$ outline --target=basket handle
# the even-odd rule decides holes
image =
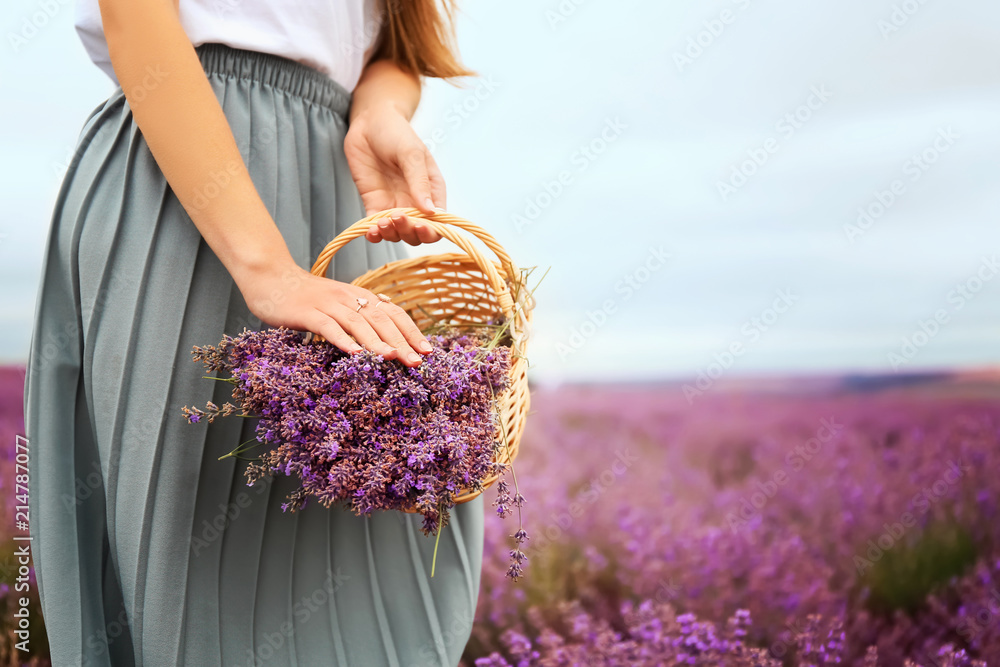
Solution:
[[[482,271],[497,297],[501,310],[512,322],[519,310],[522,321],[526,314],[522,311],[531,309],[535,304],[524,286],[519,287],[518,308],[514,304],[508,285],[518,284],[521,277],[508,254],[496,239],[480,226],[453,214],[442,212],[426,214],[415,208],[394,208],[380,211],[354,223],[335,237],[320,253],[310,272],[318,276],[325,276],[330,262],[337,251],[353,239],[365,235],[372,224],[382,219],[401,214],[411,218],[422,219],[433,229],[467,253]],[[467,236],[457,233],[454,228],[462,229],[483,242],[497,257],[506,277],[506,281],[497,271],[494,262],[485,257],[478,247],[471,242]],[[516,341],[523,335],[523,327],[512,327],[512,335]]]

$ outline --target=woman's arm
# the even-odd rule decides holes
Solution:
[[[397,355],[409,365],[419,364],[410,357],[414,347],[425,353],[431,348],[404,310],[388,304],[371,315],[355,312],[357,296],[375,299],[369,291],[342,282],[317,277],[295,264],[284,240],[254,186],[224,114],[195,51],[180,22],[177,6],[173,0],[98,0],[111,61],[134,118],[161,171],[198,230],[232,276],[252,312],[267,324],[316,332],[345,351],[354,352],[361,349],[346,333],[366,347],[393,359]],[[204,189],[219,173],[229,175],[228,182],[214,198],[204,198]]]
[[[166,179],[204,238],[238,283],[247,273],[282,264],[294,264],[286,245],[253,184],[223,112],[210,85],[195,50],[184,32],[175,5],[171,0],[100,0],[101,14],[111,62],[139,128]],[[216,198],[197,197],[212,180],[212,173],[231,176]]]
[[[436,207],[446,208],[446,190],[441,172],[423,141],[416,135],[410,123],[421,98],[421,81],[417,75],[406,72],[391,60],[383,59],[368,63],[354,91],[350,115],[350,128],[345,141],[345,154],[369,215],[380,210],[401,207],[415,207],[425,213],[432,213]],[[442,238],[439,234],[418,220],[411,220],[405,216],[396,216],[371,228],[366,235],[369,241],[404,241],[412,245],[435,242]]]
[[[421,83],[418,76],[404,72],[399,66],[388,60],[384,59],[369,63],[364,69],[353,94],[353,98],[349,119],[353,123],[356,118],[373,107],[386,104],[396,109],[409,121],[415,113],[421,97]]]

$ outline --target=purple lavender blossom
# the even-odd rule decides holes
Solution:
[[[498,522],[487,524],[479,605],[465,664],[518,664],[525,641],[538,656],[527,658],[530,665],[889,665],[969,667],[1000,662],[1000,411],[996,380],[980,384],[949,381],[883,391],[798,391],[794,383],[787,392],[721,391],[701,397],[694,407],[673,386],[561,386],[532,390],[532,412],[518,461],[517,483],[531,503],[523,506],[524,522],[533,525],[532,539],[519,547],[531,560],[532,575],[520,586],[509,586],[511,531]],[[515,489],[499,486],[494,511],[515,511]],[[511,643],[508,632],[525,639]]]
[[[484,331],[448,331],[428,337],[435,349],[415,369],[368,351],[350,355],[327,343],[306,343],[298,332],[285,328],[258,331],[245,331],[237,337],[225,336],[218,346],[195,347],[193,355],[210,369],[230,373],[234,400],[221,408],[210,402],[205,410],[184,407],[185,417],[192,423],[241,410],[243,415],[260,417],[256,426],[257,440],[273,446],[245,469],[249,485],[270,473],[299,477],[301,485],[282,506],[285,511],[297,511],[312,497],[326,507],[344,501],[360,516],[374,511],[414,508],[423,515],[423,532],[431,534],[447,523],[448,511],[460,489],[482,490],[482,483],[495,469],[494,457],[500,446],[494,402],[509,387],[510,348],[499,344],[484,354],[484,346],[491,337]]]

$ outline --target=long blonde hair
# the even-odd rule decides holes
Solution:
[[[409,73],[436,78],[449,79],[467,76],[479,76],[476,72],[466,68],[459,62],[454,41],[454,16],[456,9],[454,0],[440,0],[440,8],[438,0],[380,0],[383,15],[386,19],[380,34],[378,43],[372,56],[372,60],[388,58]]]

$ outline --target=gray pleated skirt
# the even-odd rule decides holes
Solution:
[[[192,426],[182,417],[181,406],[227,401],[230,385],[203,378],[204,366],[191,360],[191,346],[217,343],[224,335],[265,326],[250,313],[238,289],[169,188],[136,125],[120,87],[88,117],[55,205],[39,291],[25,390],[26,431],[30,449],[30,520],[34,563],[54,665],[221,665],[456,666],[471,633],[481,573],[484,509],[482,497],[457,507],[440,540],[435,576],[429,577],[434,539],[419,532],[420,516],[387,511],[359,518],[340,505],[327,509],[315,503],[294,515],[279,508],[296,483],[283,475],[248,488],[243,475],[246,462],[217,458],[254,437],[255,419],[231,417]],[[253,181],[299,265],[308,269],[327,242],[365,213],[342,150],[351,94],[321,73],[281,57],[206,43],[196,50],[228,119]],[[338,252],[327,275],[343,282],[406,254],[403,243],[371,243],[359,237]]]

